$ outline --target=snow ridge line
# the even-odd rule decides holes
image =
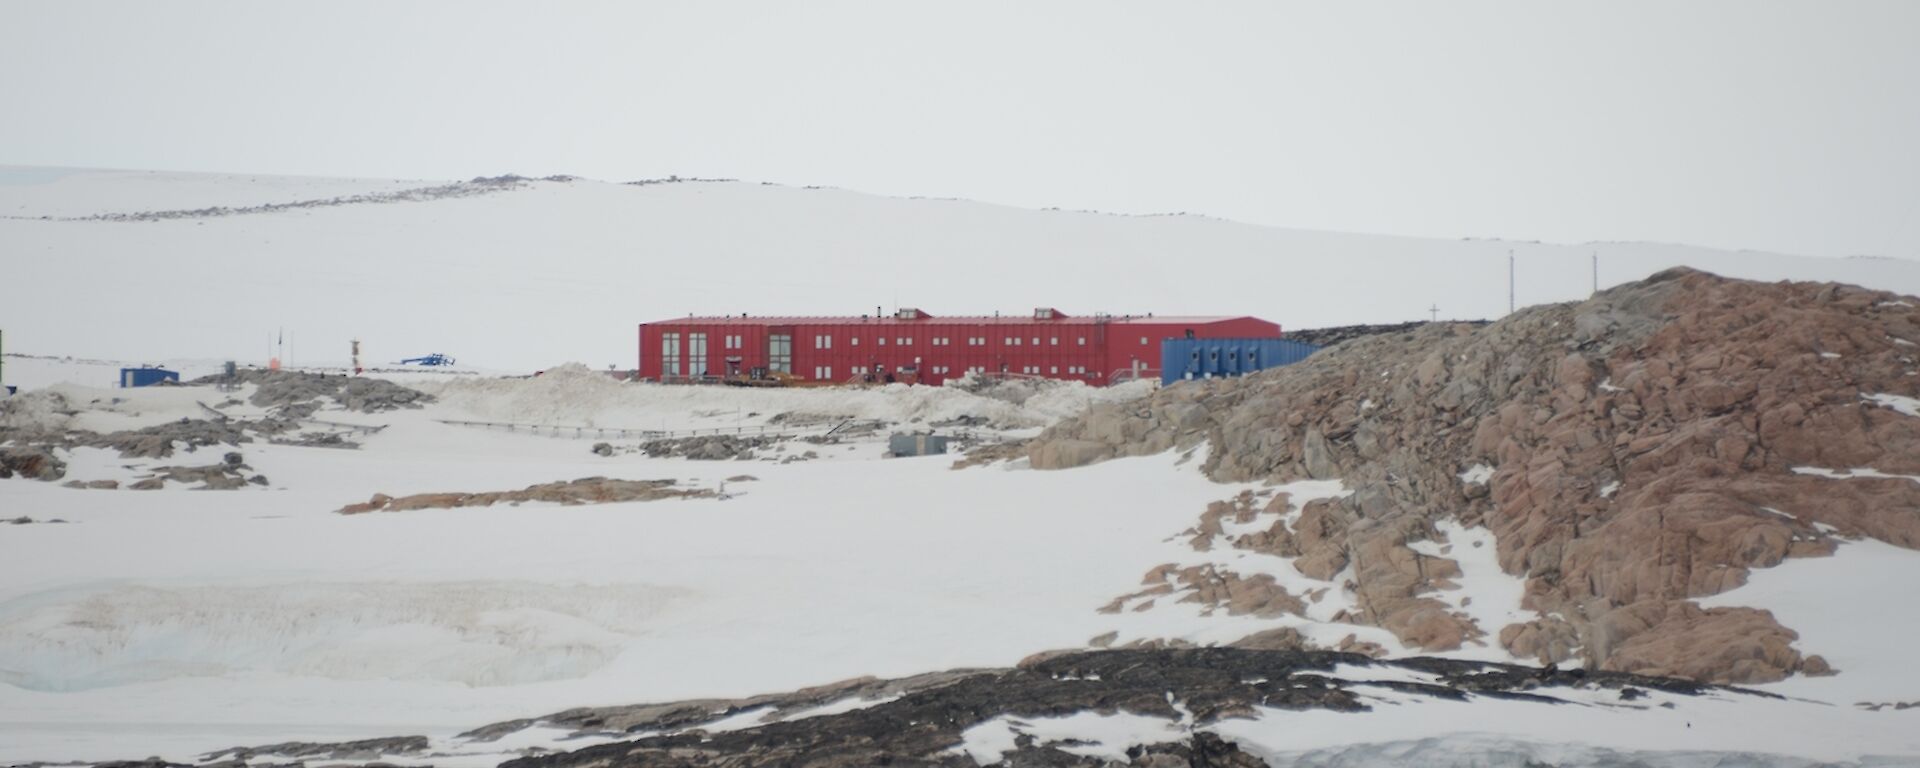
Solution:
[[[84,216],[0,216],[5,219],[76,222],[96,221],[121,222],[172,220],[275,213],[293,210],[368,204],[379,204],[454,199],[522,189],[533,179],[510,175],[495,177],[478,177],[469,181],[380,193],[368,193],[319,199],[238,207],[216,206],[206,208],[122,213],[103,213]]]

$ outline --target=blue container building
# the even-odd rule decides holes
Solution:
[[[178,382],[180,378],[180,373],[155,367],[143,367],[139,368],[120,368],[120,387],[125,388],[142,387],[154,385],[164,381]]]
[[[1321,347],[1285,339],[1256,338],[1246,339],[1222,338],[1173,338],[1162,340],[1162,386],[1185,380],[1231,377],[1298,362],[1305,359]]]

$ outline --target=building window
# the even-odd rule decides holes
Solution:
[[[851,338],[850,343],[851,346],[858,346],[860,343],[860,338],[856,336]]]
[[[1148,337],[1141,337],[1140,341],[1141,345],[1148,345]]]
[[[887,337],[878,337],[878,344],[882,346],[887,345]]]
[[[688,376],[704,376],[710,373],[707,368],[707,333],[689,333],[688,338]]]
[[[1040,337],[1032,337],[1032,344],[1035,346],[1039,346],[1041,342]]]
[[[681,348],[681,335],[677,333],[665,333],[662,337],[662,376],[680,376]]]
[[[817,380],[832,380],[832,368],[825,366],[817,366],[814,370],[814,378]]]
[[[1055,346],[1059,345],[1059,337],[1050,337],[1050,345]]]
[[[768,336],[768,346],[769,370],[792,374],[792,336],[788,334],[773,334]]]
[[[1078,345],[1082,346],[1086,346],[1086,337],[1078,337]]]
[[[1059,370],[1058,366],[1050,366],[1050,374],[1055,375],[1059,374]]]
[[[832,349],[832,337],[829,335],[816,335],[814,340],[816,349]]]

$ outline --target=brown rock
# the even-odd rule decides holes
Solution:
[[[1208,424],[1207,473],[1228,482],[1340,478],[1354,493],[1344,500],[1308,504],[1291,528],[1276,525],[1233,541],[1235,547],[1295,557],[1294,569],[1319,580],[1346,579],[1361,605],[1352,616],[1422,647],[1444,647],[1490,632],[1516,654],[1556,663],[1580,658],[1591,667],[1669,672],[1717,682],[1755,682],[1822,668],[1769,613],[1738,609],[1702,610],[1690,600],[1736,588],[1752,568],[1772,567],[1792,557],[1833,555],[1833,542],[1816,524],[1914,549],[1920,542],[1920,485],[1900,478],[1826,478],[1794,469],[1870,467],[1893,475],[1920,475],[1920,420],[1864,401],[1863,392],[1920,396],[1915,352],[1892,341],[1920,335],[1911,313],[1875,309],[1902,297],[1847,286],[1736,281],[1680,268],[1604,292],[1578,304],[1532,307],[1479,330],[1436,326],[1344,342],[1300,363],[1256,376],[1167,387],[1142,403],[1100,408],[1049,428],[1028,447],[1036,467],[1073,466],[1114,456],[1151,454],[1191,438],[1169,418]],[[1458,575],[1454,562],[1410,550],[1444,516],[1491,529],[1502,569],[1527,580],[1526,608],[1557,617],[1509,627],[1471,627],[1430,597]],[[1259,587],[1215,572],[1187,587],[1192,602],[1258,611]],[[1249,522],[1240,503],[1205,512],[1193,543],[1214,547],[1224,521]],[[1479,463],[1496,469],[1491,482],[1467,487],[1456,473]]]

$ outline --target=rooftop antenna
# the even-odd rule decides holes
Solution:
[[[1516,264],[1513,252],[1510,248],[1508,252],[1509,260],[1509,314],[1515,313],[1516,308]]]

